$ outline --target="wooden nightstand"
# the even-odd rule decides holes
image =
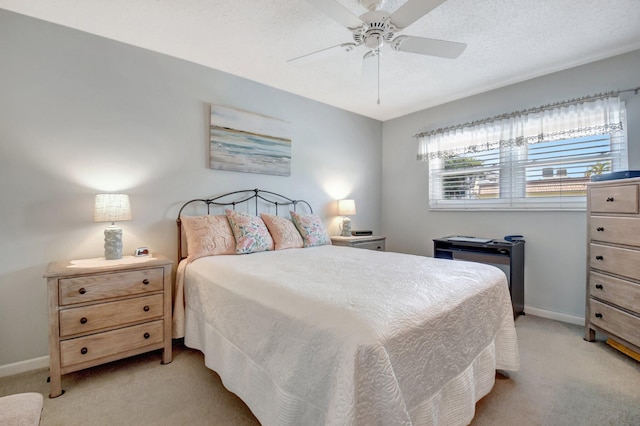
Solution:
[[[372,236],[354,237],[332,236],[331,239],[333,245],[341,246],[345,246],[372,250],[385,251],[385,243],[386,237],[382,236]]]
[[[172,362],[171,302],[172,298],[172,260],[161,256],[151,255],[147,257],[126,256],[119,260],[89,259],[50,263],[44,276],[47,280],[49,316],[50,398],[62,395],[61,375],[156,349],[163,349],[162,364]]]

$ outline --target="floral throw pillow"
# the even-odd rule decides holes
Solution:
[[[291,220],[279,216],[266,214],[262,213],[261,217],[266,225],[274,241],[275,246],[275,250],[279,250],[293,248],[303,248],[303,240],[298,230]]]
[[[228,221],[225,215],[207,215],[203,216],[185,216],[181,217],[181,221],[184,231],[187,243],[188,262],[204,256],[235,254],[236,243]]]
[[[242,254],[272,250],[274,249],[274,242],[265,224],[261,218],[256,216],[234,210],[226,209],[225,211],[235,237],[237,254]]]
[[[300,214],[290,210],[291,217],[303,240],[304,247],[308,247],[324,245],[330,245],[331,241],[323,223],[317,215],[313,214]]]

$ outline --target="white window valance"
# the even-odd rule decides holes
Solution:
[[[575,138],[600,134],[610,134],[623,130],[621,114],[621,103],[617,91],[572,100],[502,115],[482,120],[423,133],[416,135],[419,141],[417,160],[424,161],[435,158],[449,158],[465,154],[549,141]]]

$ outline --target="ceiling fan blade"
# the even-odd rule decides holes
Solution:
[[[454,59],[458,57],[465,49],[467,45],[463,43],[454,42],[435,39],[412,36],[398,36],[391,43],[392,48],[397,51],[407,52],[440,57]]]
[[[363,25],[365,23],[335,0],[306,0],[310,3],[323,12],[324,14],[350,29],[357,28]]]
[[[357,45],[354,43],[345,43],[338,45],[334,46],[323,49],[294,58],[288,60],[285,62],[297,65],[305,64],[326,58],[332,56],[341,52],[349,52]]]
[[[405,28],[425,15],[447,0],[408,0],[405,4],[395,11],[391,16],[391,22],[400,29]]]

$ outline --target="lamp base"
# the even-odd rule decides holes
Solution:
[[[351,235],[352,230],[351,225],[351,221],[349,217],[345,217],[343,218],[341,236],[346,237],[350,237]]]
[[[104,244],[105,252],[105,260],[116,260],[122,258],[122,229],[115,227],[109,227],[104,230],[105,240]]]

